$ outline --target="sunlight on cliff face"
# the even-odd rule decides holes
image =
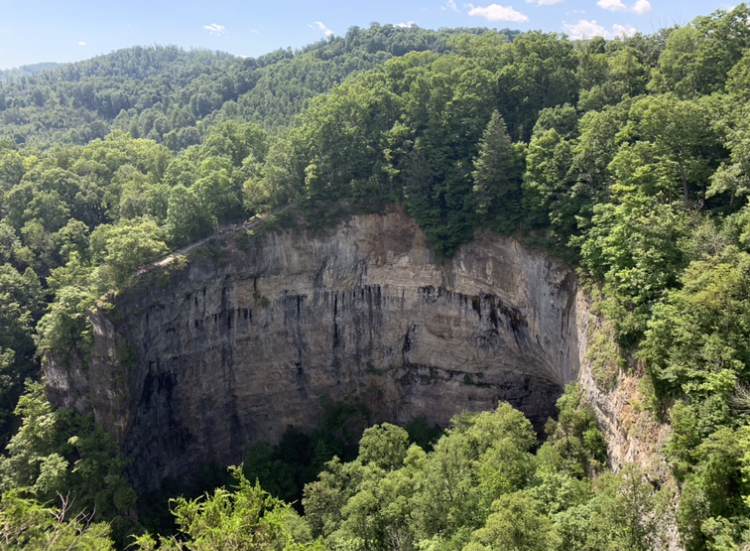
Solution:
[[[516,241],[487,233],[460,249],[453,259],[436,263],[420,229],[403,213],[357,217],[333,230],[304,235],[270,234],[259,237],[243,251],[229,234],[218,245],[223,262],[196,253],[186,268],[171,275],[168,284],[119,294],[112,309],[94,313],[95,348],[89,370],[87,391],[95,414],[117,435],[125,455],[133,459],[134,479],[154,488],[164,477],[185,475],[202,462],[237,463],[253,441],[278,442],[289,424],[310,431],[322,416],[321,399],[356,400],[367,409],[370,421],[406,423],[420,415],[444,427],[460,411],[493,409],[499,401],[508,401],[529,416],[538,431],[555,411],[554,404],[566,382],[574,380],[578,367],[575,325],[575,278],[570,270],[520,246]],[[49,364],[50,394],[59,401],[76,393],[62,387],[75,375]],[[132,351],[123,365],[123,349]]]

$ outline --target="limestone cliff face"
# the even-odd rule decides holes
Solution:
[[[566,383],[578,379],[580,360],[576,277],[569,268],[510,239],[486,232],[459,250],[453,259],[436,262],[421,230],[402,212],[354,217],[333,229],[299,233],[268,233],[243,242],[229,233],[212,246],[193,252],[185,266],[169,275],[146,274],[140,287],[109,298],[110,307],[94,310],[95,348],[85,373],[49,360],[45,366],[50,397],[59,404],[90,407],[117,437],[124,454],[132,460],[131,479],[142,489],[154,488],[164,477],[189,474],[196,465],[212,460],[224,465],[241,461],[243,453],[253,441],[277,442],[289,424],[305,429],[315,427],[321,413],[321,396],[339,399],[359,395],[371,412],[373,421],[407,422],[420,414],[443,426],[458,411],[494,408],[498,400],[507,400],[527,414],[539,429],[554,410],[554,402]]]
[[[641,379],[638,365],[627,371],[615,368],[616,376],[611,388],[603,389],[597,382],[592,363],[595,351],[591,349],[593,331],[602,329],[602,320],[591,314],[590,299],[580,291],[577,298],[577,325],[580,365],[578,380],[593,408],[598,427],[603,433],[608,445],[608,458],[613,470],[618,471],[624,463],[635,463],[654,477],[663,481],[671,477],[670,470],[660,453],[661,448],[670,434],[669,425],[655,420],[653,412],[640,407],[643,400],[639,387]]]
[[[675,516],[679,500],[679,489],[672,473],[672,469],[663,456],[661,452],[671,433],[669,425],[656,419],[653,411],[641,407],[644,400],[640,390],[642,366],[637,364],[625,371],[614,366],[609,366],[615,376],[611,386],[604,388],[597,381],[594,360],[602,361],[593,345],[595,332],[607,329],[603,320],[592,314],[590,298],[580,290],[576,299],[576,318],[579,352],[579,365],[578,380],[592,406],[596,421],[607,442],[608,460],[613,471],[618,471],[627,463],[634,463],[644,472],[646,479],[656,486],[670,488],[674,493],[671,511],[667,515],[662,527],[667,543],[661,548],[670,551],[681,551]]]

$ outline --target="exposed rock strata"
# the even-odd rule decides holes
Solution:
[[[616,377],[611,389],[604,389],[599,386],[593,371],[591,344],[594,331],[602,329],[603,321],[590,313],[590,300],[580,291],[577,298],[577,317],[576,322],[578,327],[580,368],[578,380],[592,405],[597,423],[608,444],[608,458],[613,470],[618,471],[624,463],[634,463],[651,474],[663,480],[669,477],[667,465],[659,451],[669,436],[669,425],[656,421],[653,412],[642,407],[644,400],[639,388],[641,378],[637,371],[642,367],[637,364],[633,370],[624,371],[615,367]]]
[[[339,400],[359,393],[376,421],[406,422],[420,414],[441,425],[459,411],[490,409],[503,399],[522,409],[540,429],[565,383],[578,379],[579,353],[575,275],[569,268],[510,239],[486,232],[459,250],[453,259],[436,262],[421,230],[404,213],[355,217],[333,229],[303,233],[270,233],[251,239],[243,251],[229,234],[221,244],[194,252],[185,268],[172,274],[168,282],[154,276],[150,285],[110,298],[113,308],[93,311],[95,345],[87,376],[49,360],[45,367],[50,395],[58,403],[83,407],[86,395],[95,414],[116,435],[126,456],[133,460],[131,477],[142,490],[155,487],[165,477],[189,474],[194,466],[212,460],[225,464],[240,461],[249,444],[258,439],[276,443],[289,424],[308,430],[318,422],[323,395]]]
[[[669,425],[656,419],[654,412],[643,407],[644,397],[640,390],[642,365],[638,364],[625,371],[614,366],[608,366],[616,375],[611,388],[602,389],[595,376],[594,360],[602,361],[601,357],[597,358],[592,345],[595,331],[607,331],[604,321],[591,313],[590,298],[580,290],[576,299],[576,318],[580,364],[578,380],[593,408],[595,419],[607,442],[608,458],[612,470],[618,471],[627,463],[633,463],[643,470],[647,479],[656,487],[669,487],[675,492],[671,510],[662,528],[667,539],[662,549],[670,551],[681,551],[676,522],[674,515],[680,498],[678,488],[670,466],[664,458],[661,451],[671,433]]]

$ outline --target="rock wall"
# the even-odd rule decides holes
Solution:
[[[442,426],[460,410],[484,410],[504,399],[523,410],[540,430],[565,384],[579,377],[578,295],[575,275],[568,267],[507,237],[485,232],[459,250],[454,258],[436,262],[420,228],[402,212],[354,217],[331,230],[269,233],[248,240],[232,233],[191,254],[185,267],[145,274],[134,288],[107,299],[92,314],[96,342],[89,364],[76,369],[51,359],[44,364],[49,393],[55,403],[91,408],[116,436],[125,455],[132,460],[130,476],[140,490],[155,488],[165,476],[180,477],[208,460],[227,465],[242,460],[242,454],[254,440],[278,441],[288,425],[312,429],[320,418],[322,396],[340,400],[357,395],[369,407],[373,422],[388,421],[403,423],[421,415]]]
[[[604,435],[607,445],[609,463],[613,471],[618,471],[627,463],[633,463],[641,469],[646,479],[657,488],[665,487],[673,492],[672,506],[666,514],[662,528],[666,541],[658,548],[670,551],[681,551],[675,515],[680,497],[680,492],[671,467],[664,458],[661,451],[671,433],[669,425],[657,419],[653,411],[642,406],[645,400],[641,392],[643,366],[636,362],[626,371],[615,365],[606,366],[614,375],[610,385],[599,384],[594,360],[601,364],[602,358],[593,345],[596,331],[603,331],[607,337],[614,334],[603,319],[591,314],[591,299],[579,289],[576,299],[576,318],[579,352],[579,366],[578,381],[592,406],[597,425]]]
[[[595,331],[608,331],[602,320],[591,313],[590,299],[580,291],[577,297],[577,325],[580,365],[578,380],[592,405],[598,426],[603,433],[608,445],[608,458],[613,470],[618,471],[624,463],[634,463],[661,480],[671,477],[667,465],[659,451],[670,434],[669,425],[656,420],[652,411],[641,406],[644,400],[639,387],[641,382],[640,371],[642,367],[638,363],[626,371],[614,366],[609,366],[616,374],[612,388],[604,388],[597,382],[591,348],[592,338]]]

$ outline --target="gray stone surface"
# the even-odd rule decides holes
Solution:
[[[441,426],[462,410],[486,410],[504,399],[523,410],[540,430],[565,383],[578,379],[579,355],[576,276],[568,267],[505,237],[485,231],[452,258],[436,262],[421,230],[403,213],[395,211],[385,215],[356,216],[329,231],[268,233],[252,239],[243,251],[232,234],[223,236],[219,245],[194,251],[186,267],[166,279],[154,272],[145,275],[138,287],[107,299],[112,308],[100,307],[92,313],[96,341],[90,363],[45,361],[48,390],[55,403],[90,409],[116,436],[125,455],[132,460],[129,474],[139,490],[155,488],[164,477],[188,475],[199,465],[211,460],[225,465],[241,461],[244,452],[253,441],[277,442],[288,425],[312,429],[321,417],[321,396],[341,399],[357,396],[368,406],[374,422],[389,421],[403,423],[421,415]]]

